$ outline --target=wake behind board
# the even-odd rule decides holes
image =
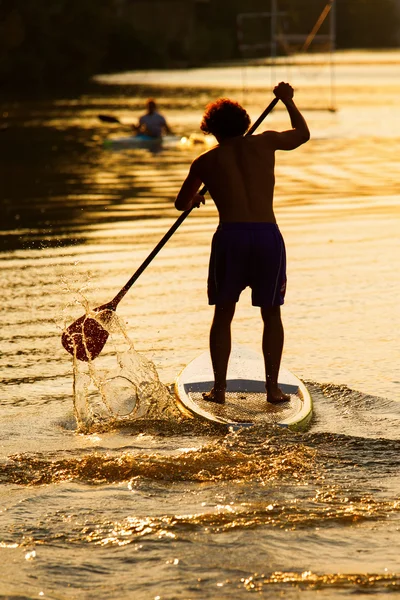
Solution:
[[[175,392],[179,408],[188,416],[201,418],[216,423],[224,424],[235,428],[254,425],[273,424],[294,429],[302,429],[308,424],[312,416],[312,400],[306,387],[296,376],[281,366],[278,382],[283,392],[291,396],[290,401],[274,405],[266,401],[264,360],[262,355],[250,349],[235,344],[232,349],[228,369],[226,400],[224,406],[203,400],[202,393],[210,391],[214,381],[212,366],[209,352],[204,352],[187,365],[175,381]]]

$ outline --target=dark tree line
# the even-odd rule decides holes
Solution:
[[[36,89],[73,86],[86,82],[94,73],[140,68],[199,65],[218,60],[236,59],[240,56],[236,33],[236,13],[268,10],[269,3],[265,0],[214,0],[198,3],[182,0],[182,7],[193,6],[190,31],[184,39],[168,40],[148,26],[147,32],[135,19],[135,0],[0,0],[0,90],[10,88]],[[336,0],[337,30],[337,48],[381,48],[398,46],[400,34],[399,11],[397,0]],[[324,4],[323,0],[279,0],[279,4],[289,15],[291,27],[300,32],[308,32]],[[122,7],[130,5],[129,19]],[[146,0],[156,6],[161,0]],[[175,0],[175,9],[179,4],[179,0]],[[174,10],[169,17],[174,20]],[[167,32],[169,25],[167,21],[165,27]]]
[[[0,0],[0,86],[9,84],[39,87],[59,84],[72,85],[85,80],[97,70],[107,54],[106,42],[112,17],[112,3],[108,0]]]

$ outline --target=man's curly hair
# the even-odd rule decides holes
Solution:
[[[212,103],[208,104],[201,123],[200,128],[204,133],[213,135],[218,138],[223,138],[244,135],[248,129],[250,124],[250,117],[243,107],[236,102],[225,98],[221,98]]]

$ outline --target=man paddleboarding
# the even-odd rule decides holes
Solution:
[[[291,120],[292,129],[283,132],[267,131],[261,134],[243,137],[250,125],[250,119],[247,113],[239,104],[228,99],[220,99],[207,106],[201,125],[202,132],[214,135],[219,144],[195,159],[175,201],[176,209],[185,211],[204,202],[204,197],[198,191],[201,185],[205,184],[218,210],[220,222],[212,240],[208,280],[208,299],[210,305],[216,305],[210,332],[210,351],[215,381],[212,390],[203,396],[205,400],[221,404],[225,403],[226,378],[231,346],[231,324],[241,292],[248,286],[252,289],[252,305],[260,308],[264,326],[262,345],[265,365],[267,401],[274,404],[289,401],[290,397],[282,392],[278,385],[278,377],[282,354],[284,338],[280,307],[284,302],[286,287],[286,257],[284,241],[277,225],[273,209],[275,150],[294,150],[311,138],[308,126],[293,100],[294,90],[288,83],[282,82],[274,88],[274,93],[285,105]]]
[[[171,134],[172,132],[164,116],[157,112],[155,100],[151,98],[149,98],[146,103],[147,112],[139,118],[139,124],[133,128],[139,134],[146,135],[151,137],[160,138],[164,133]]]

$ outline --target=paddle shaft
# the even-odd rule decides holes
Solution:
[[[124,296],[154,258],[166,243],[187,217],[190,214],[194,207],[182,213],[156,246],[145,260],[120,291],[109,304],[114,310]],[[246,133],[245,136],[251,135],[258,127],[266,117],[273,109],[280,99],[274,98],[268,106]],[[205,185],[199,192],[202,196],[208,191]]]

